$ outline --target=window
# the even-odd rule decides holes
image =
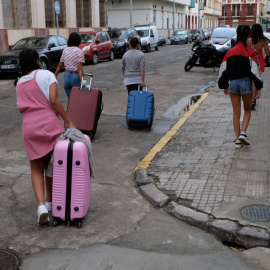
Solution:
[[[59,46],[58,41],[59,40],[55,37],[51,37],[49,40],[49,42],[48,46],[51,47],[49,46],[54,47],[58,47]]]
[[[241,5],[235,4],[237,5],[233,5],[233,16],[239,16],[240,6]]]
[[[92,21],[91,4],[91,0],[76,0],[76,13],[77,23],[77,27],[91,27],[92,25]]]
[[[12,0],[14,1],[8,0],[2,0],[4,28],[10,29],[11,28],[30,28],[32,24],[31,19],[30,13],[31,7],[31,1],[29,0]]]
[[[45,13],[46,27],[54,28],[58,25],[56,25],[56,21],[54,7],[54,0],[45,0]],[[59,27],[65,27],[66,25],[66,21],[65,0],[58,0],[60,7],[60,13],[58,16],[58,23]]]
[[[106,33],[102,33],[102,38],[104,42],[108,41],[109,39]]]
[[[105,27],[106,25],[106,5],[105,0],[99,0],[99,5],[100,21],[100,27]]]
[[[62,46],[67,45],[67,42],[65,38],[58,36],[57,39],[58,37],[59,46]]]
[[[103,42],[102,35],[101,33],[97,35],[97,40],[101,40],[99,41]]]
[[[248,8],[247,15],[249,16],[253,16],[253,5],[249,5]]]
[[[233,22],[233,27],[236,28],[238,27],[238,22]]]
[[[156,10],[153,10],[153,22],[156,22]]]

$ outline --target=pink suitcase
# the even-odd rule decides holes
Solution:
[[[57,226],[60,221],[76,221],[78,229],[82,227],[82,218],[86,215],[90,203],[91,183],[91,178],[88,153],[86,145],[83,142],[77,141],[62,140],[57,143],[54,148],[53,177],[52,207],[53,227]],[[85,136],[91,147],[91,142],[88,136]]]

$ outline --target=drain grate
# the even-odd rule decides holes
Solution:
[[[269,206],[261,205],[251,205],[245,207],[240,210],[242,217],[249,221],[266,222],[270,221],[270,208]]]
[[[16,270],[20,269],[21,263],[21,259],[20,257],[15,251],[7,249],[0,249],[0,269],[3,270]]]

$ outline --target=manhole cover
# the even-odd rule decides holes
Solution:
[[[269,206],[261,205],[250,205],[252,206],[247,206],[241,209],[241,214],[246,220],[253,221],[262,222],[266,222],[270,221],[270,208]]]
[[[0,249],[0,270],[16,270],[20,269],[21,264],[21,260],[19,256],[15,251],[7,249]]]

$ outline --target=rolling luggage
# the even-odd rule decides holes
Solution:
[[[129,128],[147,128],[150,130],[153,122],[154,112],[154,96],[152,92],[151,91],[147,91],[147,87],[146,86],[146,90],[135,90],[130,92],[128,96],[128,103],[127,107],[126,118],[127,124]]]
[[[93,88],[91,87],[93,75],[86,73],[84,75],[90,76],[90,80],[89,85],[85,85],[81,84],[81,87],[72,87],[67,107],[67,113],[73,123],[76,127],[76,128],[80,130],[84,133],[89,135],[92,140],[96,132],[98,121],[100,117],[102,109],[102,92],[98,89]]]
[[[54,148],[53,175],[53,184],[52,205],[53,227],[57,226],[59,222],[64,221],[68,222],[72,221],[76,222],[78,228],[82,228],[82,218],[86,215],[90,203],[91,183],[91,176],[88,153],[86,145],[82,142],[65,139],[57,142]],[[91,150],[91,143],[88,136],[84,135],[88,142]]]

